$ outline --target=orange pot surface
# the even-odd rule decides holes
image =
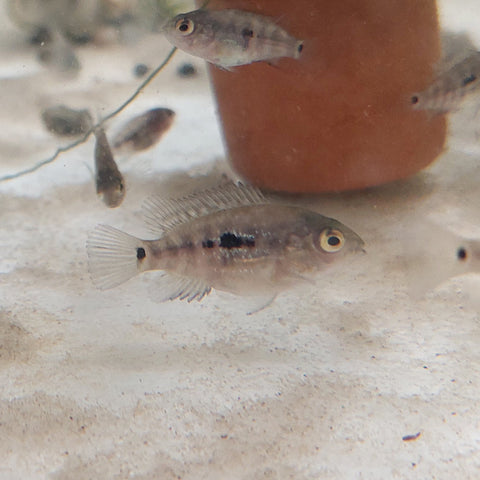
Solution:
[[[321,192],[363,188],[410,176],[430,164],[442,151],[446,136],[446,116],[433,116],[411,109],[410,100],[413,93],[423,90],[432,79],[434,66],[440,58],[439,28],[435,0],[295,0],[211,0],[207,8],[236,8],[256,12],[276,18],[281,26],[299,39],[304,39],[304,49],[299,60],[283,58],[274,66],[261,62],[235,68],[233,72],[224,71],[212,66],[210,70],[230,160],[235,170],[252,183],[269,189],[293,192]]]

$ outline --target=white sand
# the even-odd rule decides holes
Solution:
[[[176,193],[216,183],[225,167],[212,164],[224,154],[203,64],[193,59],[201,74],[195,79],[178,79],[175,66],[189,57],[181,54],[111,126],[111,131],[135,113],[154,106],[167,106],[178,112],[175,126],[155,149],[119,162],[128,184],[127,198],[120,209],[109,210],[96,198],[92,177],[85,164],[92,166],[93,140],[34,174],[0,185],[0,479],[261,479],[475,479],[480,472],[480,324],[478,315],[480,276],[456,277],[418,298],[411,296],[406,244],[414,239],[409,224],[427,219],[480,239],[478,118],[473,107],[452,117],[451,148],[429,169],[410,180],[362,192],[297,200],[342,221],[363,236],[369,253],[319,277],[318,282],[280,295],[273,305],[255,315],[245,316],[248,306],[243,299],[215,292],[201,303],[155,303],[149,298],[153,280],[146,275],[105,293],[94,289],[87,274],[85,236],[98,223],[107,223],[139,235],[147,234],[138,214],[143,199],[151,192]],[[123,101],[140,81],[131,75],[135,62],[160,63],[170,47],[150,37],[135,47],[85,47],[78,50],[84,69],[74,81],[41,68],[17,31],[5,24],[0,45],[0,176],[29,166],[53,152],[59,142],[41,127],[40,112],[45,105],[64,102],[103,115]],[[480,25],[479,9],[460,10],[477,2],[445,0],[444,20],[457,28]],[[402,437],[420,432],[419,438],[407,443]],[[187,171],[202,175],[189,180]]]

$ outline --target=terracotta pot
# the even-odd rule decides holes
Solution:
[[[233,73],[212,66],[210,70],[230,160],[235,170],[252,183],[269,189],[294,192],[320,192],[363,188],[410,176],[428,165],[442,152],[446,135],[446,121],[444,116],[432,116],[411,109],[410,100],[412,94],[425,88],[432,79],[433,68],[440,56],[439,27],[435,0],[261,0],[211,0],[208,9],[235,8],[256,12],[276,18],[281,26],[306,43],[300,60],[282,58],[275,67],[263,62],[235,68]]]

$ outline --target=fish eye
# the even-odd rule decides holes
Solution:
[[[343,233],[338,230],[334,229],[326,229],[321,232],[319,240],[321,249],[329,253],[333,253],[337,252],[342,249],[345,243],[345,239]]]
[[[415,95],[411,97],[411,101],[412,105],[415,105],[419,103],[419,97]]]
[[[178,20],[175,26],[175,29],[183,35],[190,35],[194,30],[194,23],[192,20],[186,19],[180,19],[182,20]]]
[[[465,261],[467,258],[467,252],[465,248],[461,247],[457,249],[457,258],[461,261]]]

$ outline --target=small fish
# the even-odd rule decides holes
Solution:
[[[104,129],[100,127],[95,130],[95,134],[96,140],[94,156],[95,160],[95,172],[96,188],[97,194],[102,195],[104,203],[110,208],[118,207],[122,202],[125,195],[125,186],[123,177],[117,166],[110,148]]]
[[[147,65],[143,63],[139,63],[134,66],[133,73],[135,77],[140,78],[144,77],[149,71],[150,70],[148,66],[149,65]]]
[[[402,228],[402,236],[410,239],[403,244],[404,250],[403,260],[405,270],[408,276],[408,284],[413,297],[420,297],[430,290],[456,276],[471,273],[480,273],[480,240],[466,238],[459,234],[427,220],[420,221],[412,220],[407,227]]]
[[[42,119],[47,129],[51,132],[59,136],[65,136],[72,137],[84,134],[92,127],[93,121],[89,111],[85,109],[80,110],[76,110],[63,105],[58,105],[45,109],[42,113]]]
[[[78,74],[81,68],[80,62],[71,44],[65,39],[64,35],[56,30],[51,30],[52,40],[46,44],[39,45],[37,55],[38,60],[47,67],[62,73],[74,76]]]
[[[197,75],[197,70],[193,64],[188,62],[181,64],[177,69],[177,75],[180,77],[185,77],[183,78],[189,77],[193,77]]]
[[[467,95],[480,90],[480,52],[475,52],[443,73],[438,76],[428,88],[421,92],[414,94],[411,98],[411,104],[415,110],[426,110],[435,113],[442,113],[449,112],[458,108]]]
[[[157,299],[162,301],[175,299],[200,300],[211,292],[212,288],[242,295],[273,294],[342,259],[349,254],[363,249],[363,242],[357,234],[339,222],[303,208],[269,203],[256,188],[231,183],[176,200],[164,200],[154,197],[146,202],[145,211],[147,221],[158,240],[142,240],[109,226],[99,225],[89,236],[87,247],[90,274],[95,285],[102,290],[112,288],[145,271],[160,270],[164,272],[156,291]]]
[[[231,67],[262,61],[270,61],[283,57],[298,59],[303,49],[303,41],[299,41],[274,22],[271,18],[253,13],[234,9],[218,10],[199,9],[191,12],[178,15],[168,22],[164,28],[164,32],[167,38],[172,44],[188,53],[201,58],[222,68],[227,69]]]
[[[155,108],[135,117],[126,123],[113,139],[112,144],[114,149],[126,153],[130,153],[145,150],[155,145],[170,128],[175,118],[175,112],[167,108]]]

